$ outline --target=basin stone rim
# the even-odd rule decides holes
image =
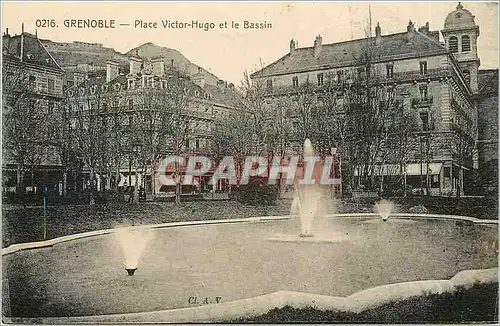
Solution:
[[[242,223],[252,223],[265,221],[286,220],[292,218],[288,215],[280,216],[264,216],[243,218],[212,220],[175,222],[155,224],[149,224],[126,227],[123,227],[132,230],[137,229],[151,229],[177,227],[190,226],[197,226],[219,224]],[[115,233],[117,229],[105,229],[73,234],[43,241],[13,244],[1,250],[2,256],[8,255],[19,251],[33,249],[38,249],[47,247],[51,247],[56,244],[84,238]],[[392,219],[435,219],[446,220],[467,221],[475,224],[490,225],[494,224],[498,225],[498,220],[486,219],[480,219],[472,217],[453,215],[429,214],[394,213],[390,215]],[[378,213],[342,213],[338,214],[325,214],[329,218],[343,218],[362,219],[372,217],[379,217]]]
[[[467,270],[458,272],[455,276],[448,280],[437,280],[415,281],[382,285],[359,291],[347,297],[340,297],[288,291],[283,290],[259,296],[203,306],[134,313],[64,317],[49,317],[27,318],[18,317],[4,318],[4,320],[41,320],[45,323],[71,322],[75,323],[88,322],[100,322],[109,323],[137,321],[142,322],[191,322],[224,321],[236,318],[247,318],[260,315],[276,307],[281,308],[286,305],[290,305],[295,308],[304,308],[312,303],[319,308],[346,311],[358,312],[402,298],[400,294],[383,295],[389,289],[397,290],[402,288],[406,289],[413,285],[417,286],[417,292],[424,293],[430,291],[436,293],[454,292],[458,286],[470,286],[475,283],[498,283],[498,266],[489,269]],[[14,244],[2,249],[2,256],[25,250],[50,247],[56,244],[84,238],[114,233],[118,229],[104,229],[95,231],[80,233],[37,242]],[[291,216],[262,216],[256,217],[216,220],[176,222],[126,227],[132,229],[149,229],[190,226],[237,223],[252,223],[264,221],[287,220]],[[487,220],[464,216],[431,214],[393,213],[390,218],[399,219],[434,219],[464,221],[487,225],[498,224],[498,220]],[[342,213],[340,214],[327,214],[327,218],[347,218],[360,219],[380,216],[376,213]],[[468,275],[469,279],[464,282],[460,275]],[[150,319],[158,316],[161,320]]]

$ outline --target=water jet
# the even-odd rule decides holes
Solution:
[[[394,210],[394,205],[395,204],[390,201],[383,199],[381,201],[375,204],[375,210],[379,215],[382,219],[382,221],[386,222]]]

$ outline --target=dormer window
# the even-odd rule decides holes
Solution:
[[[343,70],[339,70],[338,72],[337,70],[337,81],[342,81],[344,76],[344,72]]]
[[[427,61],[421,61],[420,64],[420,74],[423,75],[427,74]]]
[[[321,86],[319,87],[323,86],[324,82],[324,74],[322,73],[318,73],[317,76],[317,80],[318,86]]]
[[[386,77],[389,78],[393,78],[394,68],[393,64],[387,64],[386,67]]]
[[[364,77],[365,69],[364,67],[359,67],[358,69],[357,67],[357,72],[358,78],[362,78]]]

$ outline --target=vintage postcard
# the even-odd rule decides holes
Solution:
[[[2,2],[2,223],[2,322],[18,324],[185,323],[498,323],[498,13],[497,2],[39,2]]]

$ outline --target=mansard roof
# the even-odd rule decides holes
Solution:
[[[211,100],[216,103],[221,104],[227,107],[240,108],[242,107],[242,96],[234,89],[222,86],[216,86],[205,83],[203,90],[211,95]]]
[[[13,36],[7,35],[3,35],[2,53],[5,59],[14,61],[26,63],[46,68],[51,68],[63,73],[63,71],[59,65],[45,48],[36,35],[24,32],[22,34]]]
[[[372,60],[376,61],[385,61],[442,54],[447,54],[446,48],[438,42],[436,32],[420,32],[414,29],[412,40],[408,41],[407,32],[386,35],[382,35],[379,44],[375,45],[375,37],[321,45],[321,51],[317,57],[314,56],[314,47],[297,48],[293,52],[287,54],[273,63],[254,73],[251,77],[262,77],[302,72],[341,67],[356,66],[359,62],[365,52],[370,48],[373,52]]]

